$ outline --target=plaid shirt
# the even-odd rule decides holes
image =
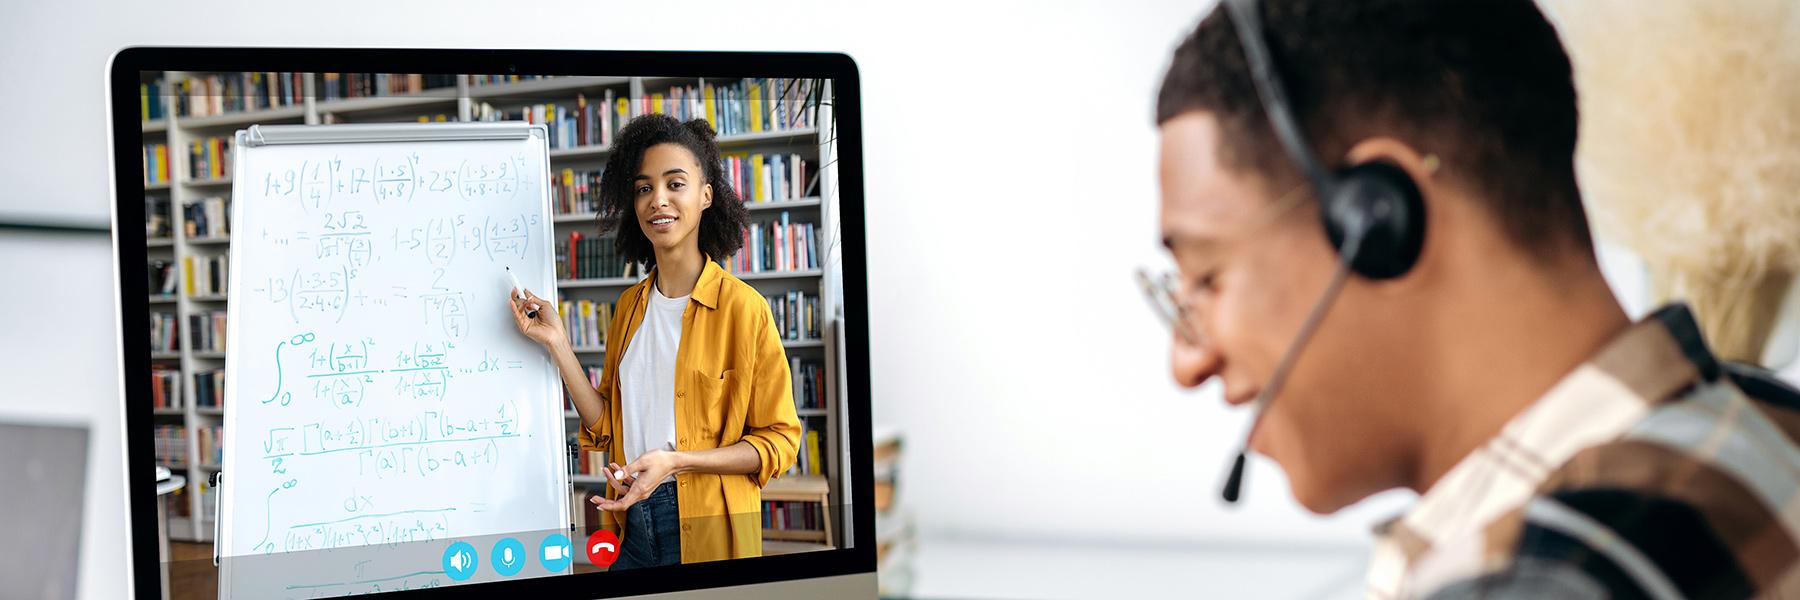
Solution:
[[[1687,307],[1666,306],[1624,332],[1505,425],[1500,433],[1454,466],[1406,514],[1381,526],[1369,573],[1368,597],[1378,599],[1419,597],[1545,598],[1556,597],[1732,598],[1758,596],[1800,596],[1800,447],[1800,394],[1757,368],[1720,362],[1709,353]]]

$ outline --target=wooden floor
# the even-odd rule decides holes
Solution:
[[[170,561],[169,568],[171,600],[216,600],[218,596],[217,591],[217,569],[212,562],[212,543],[193,543],[170,541]]]

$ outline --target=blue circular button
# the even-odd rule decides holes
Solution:
[[[506,577],[510,577],[519,573],[528,558],[521,543],[513,537],[505,537],[496,542],[492,550],[491,561],[494,570],[499,574]]]
[[[469,579],[475,572],[478,565],[478,556],[473,546],[465,541],[458,541],[447,547],[443,556],[443,567],[445,574],[453,580],[460,581]]]
[[[560,533],[552,533],[544,538],[540,545],[538,555],[543,566],[548,572],[559,573],[569,569],[572,559],[572,545],[568,537]]]

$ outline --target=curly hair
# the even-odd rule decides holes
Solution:
[[[650,114],[635,118],[618,131],[599,184],[599,209],[597,218],[600,235],[616,231],[615,248],[626,261],[644,262],[648,268],[655,265],[654,249],[640,227],[623,225],[636,222],[633,184],[648,150],[657,144],[672,143],[687,149],[703,167],[705,182],[712,187],[712,204],[702,212],[698,233],[699,250],[717,262],[729,258],[743,246],[743,233],[748,223],[748,213],[737,193],[724,176],[716,132],[706,119],[694,119],[683,123],[665,114]]]
[[[1570,63],[1556,31],[1532,0],[1363,0],[1355,2],[1320,0],[1265,0],[1258,3],[1270,52],[1289,93],[1290,105],[1316,154],[1323,159],[1342,157],[1358,139],[1392,135],[1425,152],[1443,155],[1445,171],[1485,191],[1482,199],[1512,241],[1538,255],[1561,257],[1571,245],[1592,259],[1592,243],[1576,180],[1574,160],[1579,116]],[[1220,124],[1220,162],[1230,170],[1261,176],[1276,189],[1299,181],[1299,174],[1277,142],[1254,87],[1237,31],[1220,3],[1176,48],[1156,100],[1157,125],[1192,110],[1210,111]]]

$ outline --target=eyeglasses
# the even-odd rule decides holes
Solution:
[[[1135,279],[1152,308],[1161,320],[1171,328],[1184,344],[1195,347],[1203,346],[1206,338],[1202,331],[1194,325],[1192,304],[1187,300],[1187,295],[1176,273],[1169,270],[1154,273],[1148,269],[1140,267],[1135,270]],[[1260,231],[1278,220],[1300,202],[1309,187],[1305,182],[1295,186],[1270,205],[1249,225],[1234,237],[1234,241],[1240,240]]]

